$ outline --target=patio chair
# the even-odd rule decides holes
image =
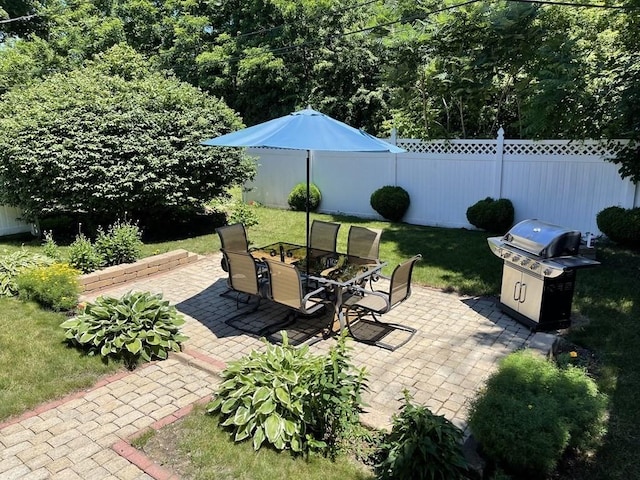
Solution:
[[[220,239],[222,251],[233,252],[247,252],[250,250],[248,246],[248,241],[245,228],[241,222],[217,228],[216,231]],[[224,254],[221,263],[221,267],[225,272],[229,272],[229,269],[227,259]],[[233,290],[230,288],[221,294],[220,296],[229,297]],[[264,268],[258,272],[261,276],[265,273]]]
[[[256,300],[254,307],[243,312],[225,321],[226,324],[245,332],[260,334],[260,330],[255,332],[242,327],[238,326],[237,322],[243,316],[256,311],[259,307],[262,299],[268,297],[268,289],[267,278],[259,274],[259,266],[249,252],[237,252],[229,251],[222,249],[223,255],[228,267],[229,275],[228,280],[229,292],[234,292],[236,301],[236,309],[240,309],[240,303],[249,304],[252,298]],[[246,296],[245,301],[241,300],[242,296]]]
[[[331,303],[323,294],[325,289],[321,287],[306,293],[303,287],[302,277],[299,270],[295,266],[272,260],[265,258],[264,260],[267,266],[270,296],[271,300],[289,308],[285,321],[278,325],[289,325],[293,323],[301,316],[314,316],[323,313],[325,307]],[[324,326],[318,330],[323,330]]]
[[[377,316],[386,314],[411,296],[411,281],[413,269],[416,262],[423,257],[419,254],[400,264],[395,268],[390,280],[389,292],[367,290],[356,287],[362,296],[352,296],[345,304],[345,317],[347,327],[352,337],[357,341],[378,346],[393,351],[407,343],[416,332],[414,328],[395,323],[386,323],[379,320]],[[383,338],[390,334],[397,329],[407,333],[404,340],[394,345],[382,341]],[[369,337],[359,335],[355,327],[360,324],[359,330],[372,333]],[[351,322],[350,317],[353,312],[358,316],[356,322]],[[369,316],[374,320],[366,320],[365,316]]]
[[[349,230],[347,248],[347,254],[350,255],[370,259],[379,259],[379,249],[382,230],[378,229],[369,228],[352,225]]]
[[[337,237],[340,226],[340,224],[331,222],[326,222],[317,220],[313,220],[310,230],[310,248],[322,250],[330,252],[336,252]]]

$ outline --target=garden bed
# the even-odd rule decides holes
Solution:
[[[90,293],[138,279],[149,276],[195,262],[202,258],[201,256],[187,251],[183,249],[177,249],[172,251],[144,258],[133,263],[112,266],[101,270],[86,274],[80,276],[79,283],[84,294]]]

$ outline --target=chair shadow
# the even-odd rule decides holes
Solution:
[[[279,333],[291,310],[286,307],[263,298],[255,309],[257,301],[254,297],[249,303],[241,303],[247,296],[242,294],[238,302],[236,292],[228,292],[227,280],[221,277],[208,287],[197,294],[177,304],[176,308],[182,313],[192,318],[207,328],[218,338],[224,338],[248,335],[258,338],[264,337],[274,343],[280,343],[282,338]],[[330,321],[330,315],[334,314],[330,308],[320,316],[306,317],[300,317],[284,327],[291,345],[299,345],[303,343],[315,343],[315,336],[320,340],[324,338],[321,334]]]

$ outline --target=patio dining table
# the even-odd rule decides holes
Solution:
[[[257,260],[270,257],[296,266],[307,281],[314,282],[324,287],[330,293],[335,312],[334,321],[338,319],[340,331],[346,326],[342,308],[345,298],[351,287],[362,284],[379,274],[386,263],[376,259],[364,258],[343,253],[314,249],[309,249],[309,262],[306,258],[307,247],[286,242],[277,242],[251,250],[251,255]]]

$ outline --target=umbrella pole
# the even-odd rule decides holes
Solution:
[[[310,260],[310,150],[307,150],[306,167],[306,210],[306,274],[307,274],[306,286],[308,289],[308,280]]]

